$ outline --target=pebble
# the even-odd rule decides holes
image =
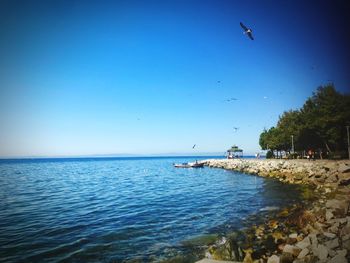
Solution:
[[[299,236],[298,235],[297,233],[292,233],[294,234],[290,234],[289,237],[295,239]]]

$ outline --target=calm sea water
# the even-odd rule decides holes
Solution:
[[[154,261],[181,253],[185,253],[182,245],[184,241],[203,235],[227,231],[241,227],[244,218],[270,206],[281,206],[299,201],[299,191],[297,187],[283,184],[273,180],[214,168],[184,169],[175,168],[171,165],[175,162],[193,161],[193,158],[121,158],[75,159],[19,160],[0,160],[0,261],[7,262],[112,262],[120,262],[131,259],[138,259],[145,262]]]

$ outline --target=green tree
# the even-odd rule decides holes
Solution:
[[[279,120],[277,126],[280,132],[279,136],[280,144],[281,149],[285,151],[290,151],[292,146],[291,139],[292,135],[293,136],[295,149],[300,147],[298,143],[303,124],[302,117],[299,110],[291,110],[283,113]]]
[[[323,87],[319,87],[312,97],[307,100],[301,110],[305,124],[303,134],[308,138],[314,136],[313,143],[321,148],[325,149],[330,152],[335,150],[339,151],[345,149],[345,145],[346,132],[345,127],[350,119],[350,102],[349,95],[344,95],[336,91],[332,84]],[[305,141],[306,138],[302,139]]]
[[[276,126],[262,132],[259,139],[259,143],[262,149],[267,150],[275,151],[278,157],[278,151],[290,151],[292,146],[291,143],[291,136],[293,136],[295,149],[301,151],[311,149],[322,151],[335,152],[346,151],[347,143],[347,138],[345,126],[350,124],[350,96],[347,94],[342,94],[337,92],[333,84],[319,87],[310,98],[308,98],[300,110],[292,110],[284,112],[280,117]]]

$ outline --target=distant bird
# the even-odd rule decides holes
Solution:
[[[265,96],[264,95],[263,99],[267,99],[269,97]]]
[[[244,32],[243,33],[248,35],[248,36],[251,40],[255,40],[254,39],[252,35],[252,29],[248,28],[241,22],[240,21],[240,25],[244,30]]]
[[[233,127],[234,131],[236,132],[239,128],[240,127]]]
[[[218,79],[217,83],[221,83],[220,79],[219,81]]]
[[[192,148],[193,150],[196,146],[196,145],[195,143]]]
[[[228,102],[235,101],[238,99],[233,97],[225,100],[224,101]]]

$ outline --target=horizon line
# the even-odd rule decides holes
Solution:
[[[197,154],[189,153],[170,153],[148,154],[102,154],[80,155],[61,155],[49,156],[45,155],[25,156],[0,156],[0,160],[4,160],[25,159],[57,159],[72,158],[70,159],[79,158],[124,158],[131,157],[136,158],[143,157],[147,158],[147,157],[151,158],[152,157],[204,157],[209,156],[207,157],[214,156],[226,156],[221,152],[205,152],[201,153],[195,153]],[[244,156],[253,156],[252,154],[248,154]]]

